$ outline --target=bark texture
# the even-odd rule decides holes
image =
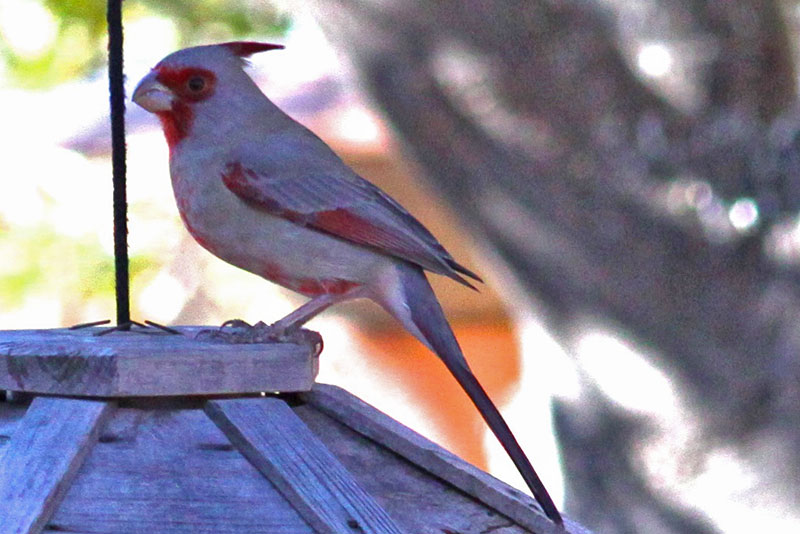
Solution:
[[[371,94],[433,183],[469,218],[465,222],[500,254],[525,288],[543,304],[550,325],[567,339],[580,319],[596,316],[617,325],[626,335],[651,348],[673,372],[674,385],[703,423],[695,442],[694,461],[703,463],[706,450],[723,445],[733,447],[756,472],[756,488],[794,488],[800,473],[800,376],[798,322],[800,312],[798,264],[776,259],[774,243],[789,239],[778,231],[800,208],[800,161],[792,54],[786,22],[778,4],[771,0],[646,2],[654,20],[639,20],[642,40],[670,37],[674,52],[688,46],[706,53],[687,76],[697,95],[692,106],[681,108],[635,72],[631,29],[620,26],[631,17],[598,1],[480,0],[432,2],[419,0],[318,0],[319,20],[335,42],[351,56]],[[652,422],[618,409],[590,385],[579,404],[556,404],[556,418],[565,461],[568,490],[567,512],[597,532],[715,532],[710,520],[679,497],[655,488],[635,459],[642,436],[651,431]],[[758,223],[744,232],[731,223],[733,206],[758,209]],[[796,488],[784,493],[785,503],[798,514],[800,499]]]

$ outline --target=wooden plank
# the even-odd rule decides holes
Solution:
[[[399,534],[401,530],[382,508],[357,484],[351,475],[281,399],[273,398],[208,401],[206,411],[234,444],[284,495],[318,532],[333,534]]]
[[[505,515],[520,525],[538,534],[560,534],[564,531],[548,520],[532,498],[486,473],[420,435],[342,389],[331,385],[317,384],[310,393],[303,394],[302,398],[317,409],[403,457],[428,472],[446,481],[477,500]],[[567,532],[578,534],[587,532],[584,527],[565,518]]]
[[[0,389],[63,395],[102,397],[180,395],[209,395],[285,391],[308,391],[316,378],[321,339],[317,333],[303,331],[306,337],[296,343],[231,344],[196,340],[195,335],[201,327],[179,327],[186,335],[171,335],[164,333],[115,332],[104,336],[95,336],[97,328],[73,329],[0,331]]]
[[[529,530],[517,524],[509,518],[473,498],[383,446],[363,436],[344,424],[325,414],[308,404],[293,406],[293,410],[348,470],[356,480],[405,531],[416,534],[440,534],[447,533],[470,534],[530,534]]]
[[[0,463],[4,454],[10,444],[12,435],[17,427],[19,420],[21,420],[28,408],[28,404],[19,404],[0,401]]]
[[[99,429],[113,409],[111,403],[73,399],[41,398],[35,399],[19,422],[0,465],[0,534],[32,534],[40,532],[69,486],[74,475],[89,450],[96,440]]]
[[[104,428],[96,445],[86,459],[61,505],[49,522],[45,531],[96,534],[315,534],[313,530],[273,485],[243,457],[204,412],[199,402],[196,409],[162,407],[158,409],[119,408]]]

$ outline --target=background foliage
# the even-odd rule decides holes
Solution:
[[[0,31],[0,49],[8,73],[14,83],[27,88],[46,87],[97,71],[105,65],[107,36],[105,2],[93,0],[43,0],[42,5],[50,15],[42,15],[42,20],[55,26],[54,36],[49,42],[33,51],[19,50],[12,46]],[[123,16],[126,22],[153,15],[169,17],[177,26],[181,45],[203,41],[223,40],[250,35],[281,34],[288,26],[290,17],[275,10],[270,4],[256,0],[206,0],[202,2],[187,0],[164,1],[154,0],[144,0],[135,2],[125,2]],[[10,3],[25,4],[25,0],[10,0]]]

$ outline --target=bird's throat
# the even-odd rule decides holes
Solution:
[[[176,145],[188,136],[194,117],[193,113],[188,105],[180,101],[175,101],[171,110],[158,112],[157,115],[161,123],[170,152],[172,154]]]

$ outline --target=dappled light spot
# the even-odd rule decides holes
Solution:
[[[752,198],[742,198],[733,203],[728,212],[729,219],[734,228],[740,232],[744,232],[750,230],[757,225],[759,218],[759,211],[757,203]]]
[[[658,78],[664,76],[669,73],[673,64],[673,57],[668,47],[660,43],[653,43],[647,44],[641,47],[637,55],[637,62],[638,66],[645,75]]]

